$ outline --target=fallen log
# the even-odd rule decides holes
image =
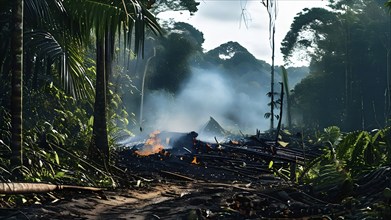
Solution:
[[[77,190],[88,191],[97,192],[105,190],[103,189],[105,188],[87,187],[82,186],[64,185],[51,184],[41,183],[0,183],[0,194],[17,194],[38,193],[45,193],[54,191],[59,190],[67,189],[72,190]]]

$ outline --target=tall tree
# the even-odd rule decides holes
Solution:
[[[269,91],[268,95],[270,98],[270,112],[265,114],[266,118],[270,117],[270,130],[274,129],[274,109],[276,105],[276,103],[274,99],[275,92],[274,91],[274,71],[275,49],[275,23],[277,16],[277,0],[266,0],[266,3],[264,0],[263,3],[267,10],[269,17],[269,37],[271,45],[272,52],[271,61],[272,61],[271,68],[271,78],[270,93]]]
[[[114,51],[114,40],[116,36],[124,37],[125,47],[129,47],[134,39],[134,52],[137,54],[143,50],[145,31],[145,26],[149,27],[154,33],[159,33],[160,29],[155,18],[147,9],[147,5],[150,1],[144,1],[136,0],[132,1],[118,0],[105,1],[103,0],[65,0],[64,4],[74,16],[76,22],[85,28],[84,34],[88,39],[91,30],[95,30],[96,50],[96,60],[97,70],[94,116],[93,134],[91,140],[90,149],[91,157],[100,161],[106,161],[109,157],[109,148],[107,130],[107,83],[108,75],[111,71],[111,63]],[[91,10],[85,10],[86,7]]]
[[[317,8],[307,9],[296,17],[291,27],[283,42],[282,49],[284,56],[289,57],[295,49],[304,49],[311,59],[311,76],[295,87],[294,97],[300,107],[307,125],[314,123],[322,127],[336,124],[346,130],[359,129],[372,129],[384,125],[383,112],[386,107],[384,92],[387,88],[387,50],[388,18],[379,2],[363,0],[361,1],[339,1],[334,4],[331,10]]]
[[[12,32],[11,44],[12,66],[11,65],[12,75],[12,80],[11,84],[12,88],[11,99],[11,124],[12,128],[11,147],[12,150],[11,165],[15,168],[23,165],[22,150],[23,143],[22,132],[22,105],[23,83],[23,0],[14,0],[12,4],[12,21],[11,34]]]
[[[9,106],[12,114],[12,130],[11,144],[13,151],[11,159],[11,163],[13,167],[19,167],[23,162],[22,154],[23,138],[22,133],[23,123],[23,118],[28,118],[29,111],[26,115],[22,114],[22,108],[26,103],[22,100],[30,100],[23,98],[23,87],[30,86],[29,82],[35,86],[45,83],[54,81],[55,76],[61,76],[64,87],[75,96],[79,97],[84,96],[88,93],[83,89],[92,91],[89,80],[84,73],[77,37],[70,37],[71,33],[69,29],[70,25],[67,21],[68,17],[65,11],[61,0],[24,0],[20,1],[2,0],[0,4],[0,46],[2,53],[0,56],[0,74],[3,80],[10,76],[12,82],[10,84],[6,82],[2,84],[2,92],[9,88],[12,94],[9,99],[2,98],[2,106]],[[59,70],[53,74],[53,69]],[[10,101],[10,105],[6,102]]]
[[[386,100],[387,104],[385,113],[386,115],[386,124],[389,125],[391,124],[391,13],[389,12],[388,15],[388,19],[389,23],[388,30],[389,31],[387,44],[387,81]],[[385,3],[385,4],[388,9],[389,10],[391,10],[391,1],[389,0]]]
[[[190,65],[191,58],[202,52],[203,34],[189,24],[180,22],[173,25],[173,26],[166,35],[157,39],[155,66],[156,66],[155,70],[148,74],[146,85],[152,90],[165,89],[170,92],[175,93],[179,90],[183,80],[188,78],[190,75]]]
[[[96,76],[95,95],[94,114],[93,133],[91,142],[92,148],[97,147],[98,153],[100,154],[93,154],[96,156],[109,157],[109,150],[107,128],[107,76],[106,72],[108,67],[106,67],[106,55],[105,36],[96,39]],[[96,150],[92,150],[92,152],[96,152]]]

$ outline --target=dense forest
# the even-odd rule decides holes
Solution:
[[[336,125],[347,131],[360,129],[369,130],[389,125],[391,111],[390,94],[390,68],[391,22],[388,9],[384,7],[384,1],[342,1],[331,5],[330,9],[319,8],[307,9],[296,16],[289,32],[282,43],[282,51],[288,63],[291,56],[300,56],[311,61],[310,68],[311,74],[295,87],[293,97],[301,123],[307,126],[323,128],[332,125]]]
[[[282,178],[295,184],[308,184],[330,201],[337,203],[354,196],[363,175],[371,174],[375,179],[388,172],[391,160],[391,19],[390,10],[391,2],[382,0],[330,0],[327,8],[308,8],[297,14],[281,45],[285,66],[272,66],[268,61],[258,60],[243,46],[230,40],[214,49],[204,51],[204,34],[188,23],[159,21],[155,15],[168,10],[196,13],[199,2],[192,0],[110,0],[0,0],[0,75],[2,82],[0,89],[0,182],[35,182],[106,187],[127,187],[135,183],[119,174],[117,162],[121,160],[121,141],[127,138],[148,134],[156,129],[178,132],[198,131],[212,116],[222,123],[227,132],[222,135],[245,138],[256,132],[259,143],[260,130],[279,147],[300,146],[300,152],[314,147],[316,154],[309,162],[304,154],[303,165],[293,161],[273,165],[273,159],[267,159],[267,169]],[[382,201],[376,203],[381,216],[390,216],[390,184],[388,176],[379,186]],[[278,113],[272,116],[283,125],[269,129],[267,116],[270,106],[274,106]],[[20,205],[19,199],[24,197],[0,196],[3,204]],[[293,67],[297,59],[309,60],[309,66]],[[277,73],[274,77],[276,87],[271,94],[271,67]],[[268,95],[275,96],[275,101],[270,103]],[[275,155],[274,145],[269,152]],[[344,193],[334,196],[336,190]]]

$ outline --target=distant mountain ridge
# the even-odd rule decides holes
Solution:
[[[271,65],[262,60],[259,60],[244,47],[237,42],[229,41],[209,51],[204,54],[205,58],[210,66],[217,66],[229,75],[242,78],[243,80],[254,81],[259,83],[265,86],[269,86],[270,82],[270,77]],[[308,67],[287,67],[290,88],[292,88],[310,73]],[[281,74],[281,70],[280,66],[275,66],[275,73],[276,71],[275,80],[277,82],[282,81]]]

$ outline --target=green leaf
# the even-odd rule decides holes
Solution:
[[[88,126],[91,127],[93,126],[94,117],[92,116],[91,116],[88,122]]]
[[[272,161],[270,161],[268,167],[270,170],[273,166],[274,162]]]
[[[59,157],[56,151],[54,151],[55,160],[58,165],[60,165],[60,162]]]
[[[282,131],[287,135],[292,135],[290,131],[285,129],[283,130]]]
[[[290,144],[288,142],[278,141],[278,144],[283,147],[285,147]]]
[[[54,177],[55,178],[61,178],[65,176],[65,172],[61,171],[60,171],[56,173]]]

